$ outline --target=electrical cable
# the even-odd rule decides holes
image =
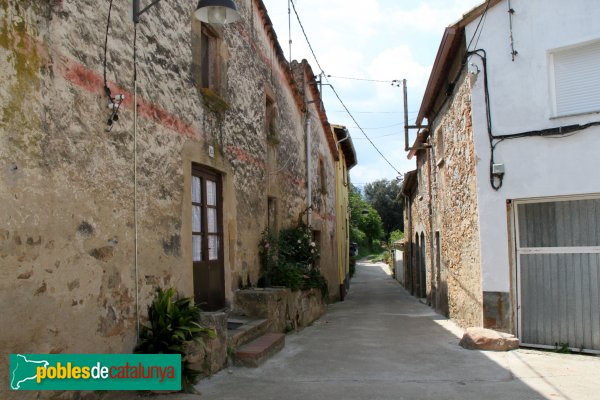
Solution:
[[[500,135],[494,135],[493,130],[491,111],[489,86],[487,64],[487,53],[483,48],[466,53],[466,57],[473,55],[478,56],[482,61],[484,77],[484,92],[486,108],[486,115],[488,136],[490,145],[490,182],[493,189],[497,191],[502,187],[504,174],[493,174],[493,168],[495,161],[495,151],[497,146],[506,140],[516,139],[530,137],[561,138],[571,136],[583,130],[596,126],[600,126],[600,121],[596,121],[584,124],[575,124],[537,130],[526,131],[512,134]]]
[[[321,74],[325,75],[326,76],[324,71],[319,62],[316,56],[313,48],[309,40],[303,25],[301,21],[294,2],[293,0],[290,0],[293,9],[298,21],[300,27],[311,52],[316,63],[320,70]]]
[[[363,128],[361,129],[368,130],[380,130],[387,129],[399,126],[403,126],[404,125],[403,121],[402,123],[399,123],[387,126],[381,127]],[[350,129],[354,128],[356,129],[360,129],[360,127],[356,126],[354,127],[349,127]]]
[[[105,93],[111,102],[113,101],[111,92],[108,86],[107,81],[107,55],[108,43],[109,31],[111,23],[111,15],[113,3],[113,0],[109,0],[109,8],[108,13],[106,30],[104,47],[103,70],[103,79],[104,89]]]
[[[355,114],[403,114],[403,112],[401,111],[351,111]],[[331,111],[328,111],[328,113],[346,113],[346,111],[344,110],[335,110]],[[409,114],[414,115],[418,113],[418,111],[411,111],[413,112],[409,112]]]
[[[395,133],[387,134],[374,137],[371,138],[374,139],[378,139],[386,137],[397,136],[399,136],[400,138],[401,134],[396,132]],[[353,138],[353,140],[365,140],[367,139],[363,137],[361,138]]]
[[[382,83],[387,83],[389,84],[394,83],[398,80],[386,80],[370,79],[366,78],[348,77],[341,76],[327,75],[328,78],[341,79],[359,81],[373,82]]]
[[[137,92],[137,29],[137,22],[134,25],[133,52],[133,68],[134,90],[134,126],[133,143],[134,163],[133,167],[134,179],[134,234],[134,254],[135,276],[136,306],[136,329],[138,340],[140,336],[140,323],[139,300],[139,262],[138,255],[139,239],[138,216],[138,172],[137,136],[138,124],[137,119],[138,115]]]
[[[288,0],[288,28],[289,48],[289,57],[290,67],[291,69],[292,53],[292,43],[293,45],[292,39],[292,35],[291,14],[291,10],[290,1],[292,0]]]
[[[481,28],[479,31],[479,33],[476,41],[475,42],[474,48],[477,48],[480,39],[485,26],[485,23],[487,19],[487,12],[482,16],[483,18]]]
[[[480,18],[472,37],[469,42],[466,48],[467,48],[467,52],[468,52],[475,37],[476,36],[479,29],[489,9],[490,3],[491,5],[491,0],[487,0],[486,6],[484,11],[481,17]]]
[[[399,170],[391,163],[379,149],[369,137],[363,129],[349,110],[335,89],[332,85],[329,85],[337,98],[352,120],[353,120],[357,127],[380,155],[390,166],[393,170],[399,174],[401,174]]]
[[[111,90],[108,86],[107,73],[107,63],[108,41],[111,22],[111,17],[113,4],[113,0],[109,0],[109,6],[104,44],[103,61],[103,86],[104,92],[107,97],[109,102],[108,106],[111,110],[111,114],[107,122],[108,127],[106,132],[111,132],[114,126],[114,122],[118,121],[119,117],[118,114],[121,106],[124,100],[124,97],[121,93],[113,97]]]
[[[353,120],[357,127],[380,155],[390,166],[397,173],[401,175],[400,171],[390,162],[374,143],[368,136],[355,118],[332,85],[328,84],[343,107],[352,120]],[[317,58],[311,43],[307,35],[298,13],[296,9],[295,4],[293,0],[289,0],[291,4],[297,19],[306,41],[312,54],[315,61],[320,70],[320,75],[324,76],[327,81],[329,82],[328,76],[326,75]]]

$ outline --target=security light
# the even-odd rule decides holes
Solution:
[[[213,24],[221,25],[238,21],[242,18],[241,17],[233,0],[200,0],[195,13],[194,14],[195,17],[202,22]]]
[[[201,21],[206,23],[222,25],[239,21],[241,17],[233,0],[200,0],[194,15],[194,17]],[[162,0],[154,0],[146,7],[140,10],[140,0],[133,0],[133,19],[136,24],[140,21],[140,16],[152,7]]]

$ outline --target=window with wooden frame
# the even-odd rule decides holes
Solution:
[[[198,21],[194,21],[192,27],[192,72],[196,86],[200,89],[209,89],[216,94],[219,94],[221,83],[221,62],[220,49],[222,40],[218,31],[207,24],[203,24]]]
[[[214,30],[207,25],[203,25],[201,31],[201,62],[201,87],[211,89],[216,92],[218,92],[220,81],[220,75],[218,58],[219,56],[219,45],[220,39]]]

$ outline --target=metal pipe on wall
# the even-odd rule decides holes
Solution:
[[[403,79],[403,88],[404,110],[404,119],[405,141],[405,151],[409,151],[409,128],[408,119],[407,88],[407,80]]]
[[[312,226],[312,164],[311,159],[312,137],[312,127],[311,114],[307,109],[306,116],[306,151],[307,183],[307,198],[306,202],[307,208],[307,224],[309,227]]]

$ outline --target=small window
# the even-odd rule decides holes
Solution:
[[[221,81],[221,58],[220,54],[221,38],[217,30],[196,20],[192,24],[192,73],[195,84],[199,89],[209,89],[213,92],[218,95],[220,91]]]
[[[218,53],[218,38],[216,34],[206,26],[203,25],[201,35],[201,84],[202,88],[209,88],[216,91],[219,86]]]
[[[554,115],[559,116],[596,112],[600,112],[600,39],[593,42],[561,49],[554,50],[550,52],[552,82],[551,83],[554,94]]]

